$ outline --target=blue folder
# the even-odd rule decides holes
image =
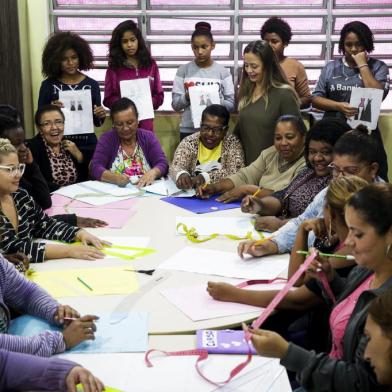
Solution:
[[[91,341],[85,341],[66,352],[79,353],[110,353],[133,352],[145,352],[148,348],[148,314],[144,312],[131,312],[126,318],[115,324],[110,324],[110,315],[100,315],[99,321],[96,321],[97,330],[95,333],[95,340]],[[51,324],[46,321],[36,317],[27,315],[23,315],[11,321],[11,325],[7,333],[22,336],[32,336],[37,335],[46,330],[59,331],[63,329]]]
[[[199,214],[207,213],[224,210],[238,208],[240,207],[241,201],[226,203],[219,202],[215,200],[220,196],[216,195],[208,199],[202,199],[195,197],[188,198],[174,197],[167,197],[161,198],[161,200],[192,212]]]

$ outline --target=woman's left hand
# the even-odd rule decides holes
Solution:
[[[260,217],[256,217],[255,224],[255,229],[259,231],[264,231],[273,232],[279,229],[284,223],[284,221],[274,216],[262,216]]]
[[[83,245],[88,246],[86,245],[91,245],[98,249],[102,249],[106,246],[110,246],[111,244],[112,243],[102,240],[88,232],[82,229],[77,232],[75,237],[75,241],[80,241]]]
[[[286,354],[288,349],[289,343],[281,336],[277,333],[272,331],[255,329],[249,328],[243,324],[244,331],[249,330],[252,336],[251,339],[254,346],[258,354],[267,357],[277,358],[282,359]]]
[[[76,145],[75,143],[69,140],[63,140],[62,143],[64,150],[68,152],[80,163],[83,161],[83,155],[82,153]]]
[[[95,116],[101,119],[105,119],[106,117],[106,112],[103,106],[96,106],[95,104],[93,112]]]
[[[200,174],[198,174],[198,175],[192,178],[192,187],[196,189],[201,186],[203,186],[206,182],[204,176]]]
[[[150,185],[155,181],[160,173],[158,175],[157,170],[158,169],[151,169],[151,170],[144,174],[139,180],[137,184],[137,187],[141,188],[145,186]]]
[[[73,320],[64,320],[64,318],[80,318],[80,314],[74,309],[68,305],[59,305],[56,312],[54,316],[55,321],[59,323],[60,324],[68,324]]]
[[[96,228],[99,227],[104,227],[108,225],[108,223],[99,219],[96,219],[87,217],[83,217],[77,216],[77,226],[81,228],[88,227]]]

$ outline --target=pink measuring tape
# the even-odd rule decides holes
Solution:
[[[216,386],[221,386],[228,383],[251,362],[252,355],[249,343],[252,334],[247,330],[245,333],[245,339],[248,345],[249,351],[246,360],[237,365],[234,369],[232,369],[227,379],[223,381],[214,381],[205,376],[200,368],[200,363],[208,358],[208,352],[204,349],[198,349],[178,351],[170,352],[153,349],[148,350],[145,354],[145,362],[148,367],[152,367],[153,366],[149,358],[150,354],[154,352],[158,352],[168,356],[180,356],[197,355],[198,357],[195,364],[196,370],[201,377],[210,383]],[[296,272],[292,276],[282,290],[278,292],[268,306],[264,309],[262,313],[252,324],[252,329],[258,329],[270,315],[292,287],[306,270],[317,256],[317,251],[313,251],[300,266]],[[250,280],[239,285],[236,287],[244,287],[252,284],[263,283],[267,282],[264,280]],[[321,280],[323,274],[327,285],[326,290],[329,296],[328,288],[333,297],[333,295],[325,275],[323,271],[320,275]]]

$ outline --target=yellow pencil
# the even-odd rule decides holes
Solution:
[[[202,190],[204,190],[208,185],[208,184],[206,181],[202,186]]]
[[[254,193],[252,196],[252,197],[256,197],[261,191],[261,188],[258,188]]]
[[[254,246],[258,246],[261,245],[266,242],[272,239],[274,237],[272,236],[268,236],[270,237],[259,239],[261,240],[257,240],[254,244]]]

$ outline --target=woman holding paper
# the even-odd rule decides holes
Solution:
[[[135,184],[139,187],[150,185],[156,180],[167,174],[168,170],[168,163],[165,155],[157,138],[154,133],[138,128],[138,112],[135,103],[127,98],[121,98],[113,104],[111,111],[111,116],[113,124],[113,129],[103,134],[98,141],[97,147],[92,160],[90,169],[92,178],[101,181],[112,183],[121,186],[125,186],[130,182]]]
[[[83,180],[82,169],[81,165],[84,160],[84,156],[75,143],[70,140],[64,140],[64,130],[65,116],[59,107],[55,105],[47,105],[39,107],[35,115],[35,123],[39,131],[37,135],[30,140],[29,147],[34,159],[39,166],[47,182],[50,191],[52,192],[63,186],[70,185]]]
[[[193,122],[196,120],[192,118],[191,105],[191,99],[189,93],[193,86],[201,89],[199,99],[194,99],[194,104],[203,108],[209,105],[207,91],[207,89],[211,89],[216,93],[220,102],[213,102],[223,104],[230,113],[234,110],[234,87],[231,74],[229,70],[211,58],[211,53],[215,47],[215,43],[211,31],[211,25],[206,22],[198,22],[195,26],[195,30],[192,34],[191,41],[192,49],[195,59],[188,63],[180,66],[176,74],[173,85],[172,98],[172,108],[178,112],[183,111],[180,126],[180,140],[196,131],[201,124]],[[207,88],[203,95],[203,87]]]
[[[237,137],[227,134],[230,114],[223,105],[213,104],[203,109],[200,131],[193,134],[181,141],[175,152],[172,164],[169,171],[172,178],[176,185],[180,189],[187,189],[196,188],[202,185],[216,182],[230,175],[234,174],[244,166],[244,155],[242,146]]]
[[[241,169],[236,173],[227,178],[223,179],[216,183],[207,185],[204,187],[198,187],[198,194],[203,198],[207,198],[215,194],[223,193],[217,200],[223,202],[232,202],[230,201],[241,199],[247,195],[254,195],[260,197],[269,195],[286,187],[293,179],[305,166],[304,149],[304,144],[306,133],[306,128],[301,118],[291,115],[286,115],[279,117],[275,126],[274,139],[274,145],[262,151],[258,158],[251,164]]]
[[[31,262],[41,262],[47,259],[72,258],[92,260],[105,257],[101,250],[107,243],[99,239],[86,231],[49,217],[35,203],[25,190],[19,188],[19,182],[24,171],[26,165],[19,163],[17,152],[14,146],[6,139],[0,139],[0,218],[2,222],[2,230],[0,238],[0,246],[2,253],[14,253],[21,252],[28,256]],[[83,245],[67,245],[47,244],[43,241],[33,242],[37,239],[42,239],[69,242],[81,242]]]
[[[68,93],[75,92],[75,98],[74,113],[79,116],[82,111],[80,105],[77,104],[77,93],[84,91],[89,91],[91,97],[93,122],[96,127],[100,127],[103,123],[106,117],[106,113],[101,104],[101,98],[100,89],[97,81],[84,74],[82,71],[87,71],[93,68],[93,53],[87,41],[75,33],[69,32],[57,32],[52,35],[47,42],[43,51],[42,58],[42,73],[46,78],[41,84],[38,101],[38,108],[46,105],[53,104],[63,108],[64,104],[58,96],[64,92]],[[85,177],[88,171],[88,166],[94,151],[97,142],[97,138],[92,128],[89,133],[80,133],[78,129],[78,124],[76,123],[72,133],[67,135],[67,139],[73,141],[83,153],[84,157],[84,161],[82,165]]]
[[[105,82],[105,86],[104,105],[111,109],[114,103],[124,96],[120,90],[120,82],[123,81],[139,79],[147,79],[150,87],[153,109],[156,110],[162,105],[164,98],[164,94],[160,78],[159,70],[146,45],[144,39],[140,30],[135,22],[131,20],[126,20],[118,25],[113,31],[109,46],[108,70],[106,71]],[[153,131],[153,118],[140,120],[139,128]]]
[[[367,185],[352,196],[346,205],[344,216],[349,232],[344,242],[356,261],[357,265],[347,278],[342,278],[335,272],[326,258],[318,256],[309,267],[309,274],[318,279],[320,270],[324,272],[329,282],[329,286],[310,280],[306,285],[286,294],[281,303],[281,308],[290,304],[298,309],[305,309],[328,298],[333,295],[337,301],[333,307],[330,317],[330,325],[332,337],[332,347],[329,354],[319,353],[305,350],[287,341],[274,331],[251,330],[253,344],[260,355],[281,358],[281,363],[289,370],[296,372],[301,385],[307,390],[336,391],[375,391],[380,389],[373,372],[364,359],[364,351],[367,341],[363,331],[370,302],[375,298],[392,288],[392,212],[389,207],[392,202],[392,185],[383,183]],[[269,300],[265,299],[267,295],[265,291],[261,296],[256,294],[247,303],[264,307],[272,300],[274,294],[270,292]],[[297,301],[292,302],[293,297],[297,297]]]
[[[344,25],[341,31],[339,43],[339,51],[344,56],[330,62],[323,68],[315,89],[313,92],[313,98],[312,102],[313,106],[324,111],[326,116],[340,117],[345,120],[356,115],[358,108],[350,106],[351,91],[354,87],[379,89],[384,91],[383,98],[385,98],[389,91],[389,72],[388,67],[384,62],[368,56],[374,49],[374,40],[373,33],[367,25],[359,21],[354,21]],[[380,176],[387,181],[387,159],[379,129],[377,128],[370,133],[378,140],[380,147]]]

